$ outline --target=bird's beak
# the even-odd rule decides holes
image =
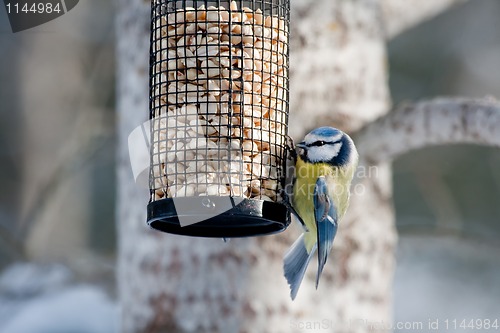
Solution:
[[[306,149],[307,146],[306,145],[304,142],[299,142],[301,143],[297,143],[296,146],[297,147],[302,149]]]

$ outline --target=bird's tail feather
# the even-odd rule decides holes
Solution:
[[[291,291],[291,295],[292,301],[296,296],[299,288],[303,279],[307,267],[316,250],[316,246],[312,249],[310,253],[307,252],[304,241],[304,234],[302,234],[294,243],[284,256],[284,274],[290,286]]]

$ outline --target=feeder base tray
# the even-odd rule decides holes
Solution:
[[[194,197],[168,198],[148,203],[147,211],[147,223],[154,229],[173,234],[202,237],[222,237],[226,238],[256,236],[278,233],[285,230],[290,222],[290,213],[285,205],[274,202],[236,197],[205,196],[203,197]]]

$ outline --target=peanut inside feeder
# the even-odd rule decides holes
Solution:
[[[211,1],[193,1],[200,6],[175,8],[181,1],[153,1],[153,13],[151,51],[151,86],[152,154],[150,181],[151,202],[172,198],[210,196],[228,196],[279,202],[284,178],[284,160],[288,115],[288,7],[283,5],[283,1],[268,1],[233,1],[224,6],[210,6]]]

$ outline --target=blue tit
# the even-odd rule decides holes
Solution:
[[[295,169],[295,182],[293,188],[293,198],[291,199],[294,211],[299,215],[304,225],[304,232],[295,242],[285,255],[284,260],[284,274],[291,289],[291,298],[295,299],[307,267],[314,254],[318,251],[318,269],[316,277],[316,288],[333,243],[338,224],[348,208],[351,182],[358,164],[358,153],[352,140],[348,135],[337,129],[330,127],[321,127],[312,131],[305,136],[304,140],[296,145],[299,149]]]

